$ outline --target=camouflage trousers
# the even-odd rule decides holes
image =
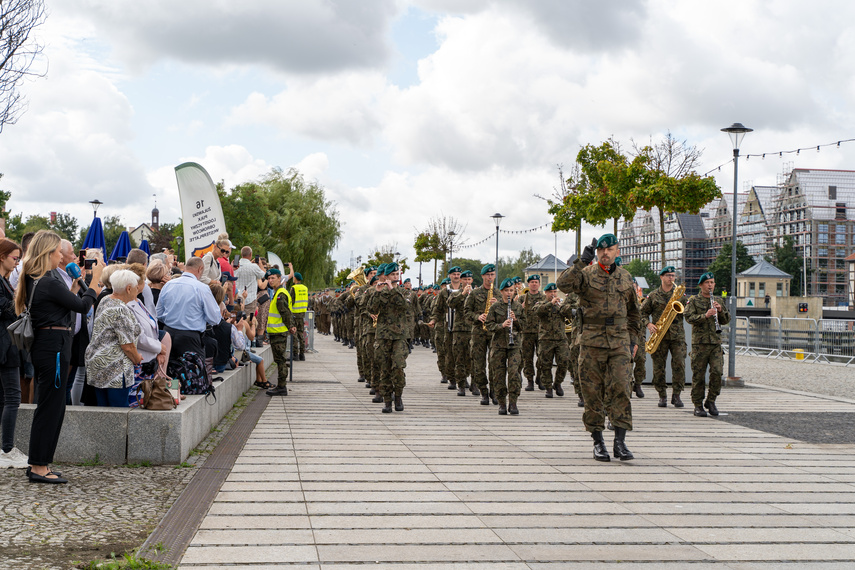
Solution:
[[[364,378],[368,382],[370,382],[371,370],[373,363],[373,337],[371,337],[367,334],[363,334],[359,338],[356,344],[357,356],[357,361],[360,377]],[[372,354],[369,354],[369,343],[372,343]]]
[[[633,366],[634,386],[640,386],[643,382],[646,376],[646,358],[647,354],[643,340],[638,346],[635,358],[633,360]]]
[[[562,384],[566,375],[570,361],[570,350],[569,346],[565,340],[544,340],[539,342],[539,349],[537,357],[538,371],[544,387],[547,389],[553,388],[552,364],[554,359],[557,364],[554,385],[559,386]]]
[[[295,336],[296,334],[295,354],[305,354],[305,323],[304,321],[305,313],[295,313],[293,316],[294,323],[296,330]]]
[[[445,374],[450,384],[456,384],[458,379],[453,347],[454,346],[453,339],[454,332],[444,330],[445,358]]]
[[[471,356],[470,349],[471,333],[467,331],[463,332],[453,332],[453,357],[455,369],[455,377],[458,382],[463,382],[471,373]]]
[[[273,359],[277,366],[278,387],[285,387],[288,376],[290,355],[288,349],[288,341],[289,333],[270,333],[269,338],[270,345],[273,355]]]
[[[692,379],[691,395],[693,404],[697,407],[703,405],[705,388],[705,376],[709,367],[709,385],[706,399],[714,402],[721,392],[723,369],[723,352],[720,344],[699,344],[693,345],[691,355]]]
[[[379,384],[381,362],[376,358],[375,345],[375,334],[372,327],[372,332],[365,335],[366,353],[365,362],[366,382],[372,387],[377,388]]]
[[[353,312],[350,312],[345,315],[345,338],[349,340],[353,340],[355,338],[354,333],[354,316]]]
[[[535,356],[538,352],[538,332],[531,333],[522,333],[522,344],[521,353],[523,372],[527,380],[533,380],[535,377]],[[541,372],[538,366],[537,373],[537,379],[541,380]]]
[[[574,344],[572,340],[569,340],[570,348],[570,362],[568,367],[571,377],[573,383],[574,391],[579,398],[582,399],[581,384],[579,373],[579,366],[580,346],[578,343]]]
[[[583,346],[580,352],[580,362],[581,390],[585,405],[583,420],[586,430],[590,432],[603,431],[605,427],[604,422],[606,413],[614,426],[630,430],[632,429],[632,418],[630,398],[630,385],[632,376],[630,346],[628,342],[625,345],[614,349]]]
[[[445,323],[437,323],[433,329],[434,343],[436,348],[437,362],[437,366],[442,376],[446,376],[445,333]]]
[[[487,361],[489,356],[491,337],[486,333],[483,334],[479,332],[471,334],[471,341],[470,354],[472,365],[472,380],[478,387],[483,394],[488,388]],[[494,389],[491,382],[489,388]]]
[[[491,383],[495,391],[495,395],[500,402],[504,402],[507,396],[510,403],[516,403],[521,391],[521,378],[519,374],[520,362],[520,348],[503,348],[491,347],[489,363],[491,378]]]
[[[389,403],[395,395],[401,395],[406,384],[404,372],[408,350],[406,340],[375,339],[375,358],[380,364],[379,374],[380,378],[378,393],[382,394],[385,402]]]
[[[661,399],[667,397],[666,387],[666,362],[669,352],[671,355],[672,387],[672,393],[677,395],[682,392],[685,382],[685,372],[686,344],[683,340],[674,341],[662,340],[658,347],[657,351],[651,355],[653,366],[653,384]]]

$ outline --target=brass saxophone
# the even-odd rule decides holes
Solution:
[[[487,299],[486,300],[486,305],[483,314],[486,316],[491,306],[491,302],[493,298],[493,290],[492,285],[488,291]],[[486,320],[482,325],[482,329],[487,332],[486,325]]]
[[[685,289],[685,285],[677,285],[668,303],[662,313],[656,324],[657,331],[652,334],[645,344],[646,351],[650,354],[655,353],[664,336],[677,314],[682,314],[684,310],[683,304],[678,301],[683,296]]]

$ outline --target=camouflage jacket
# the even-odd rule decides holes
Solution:
[[[572,305],[567,302],[556,305],[548,300],[543,300],[536,304],[533,311],[539,322],[538,339],[542,341],[549,340],[554,340],[559,341],[565,339],[565,319],[572,320],[574,314]]]
[[[671,298],[673,291],[667,293],[660,287],[650,293],[641,306],[640,311],[642,320],[642,324],[646,330],[647,322],[652,322],[655,326]],[[668,330],[661,340],[674,341],[683,341],[685,337],[683,322],[683,314],[677,313]],[[685,306],[687,302],[687,298],[684,295],[679,301]]]
[[[406,331],[408,334],[408,338],[412,338],[416,321],[420,312],[419,301],[416,292],[411,289],[401,288],[407,304],[407,316]]]
[[[720,297],[706,298],[699,294],[690,298],[684,310],[685,319],[692,327],[692,344],[721,344],[721,335],[715,331],[715,317],[706,317],[704,313],[711,308],[713,302],[718,302],[723,309],[718,313],[718,321],[721,326],[730,323],[730,316],[725,301]]]
[[[491,306],[485,322],[488,331],[493,335],[491,343],[492,347],[496,348],[505,349],[509,348],[509,329],[502,326],[502,323],[507,320],[508,309],[508,305],[499,296],[499,301]],[[522,308],[516,301],[511,301],[511,309],[517,317],[513,322],[513,334],[516,348],[520,347],[522,343],[521,332],[521,324],[518,316],[521,314]]]
[[[467,295],[463,294],[464,288],[451,293],[448,297],[447,303],[448,307],[452,309],[454,313],[453,322],[453,332],[470,332],[472,327],[471,322],[465,313],[465,305],[466,301],[471,294]]]
[[[379,292],[375,290],[370,297],[368,303],[368,309],[370,313],[378,315],[375,333],[377,340],[405,340],[407,304],[402,288],[391,288],[385,288]]]
[[[539,290],[537,294],[526,293],[519,296],[517,300],[523,309],[523,313],[520,317],[524,333],[538,333],[539,320],[535,312],[535,306],[539,303],[546,300],[546,295]]]
[[[464,310],[466,316],[466,320],[471,324],[471,333],[484,336],[492,336],[489,332],[484,329],[484,325],[478,319],[485,311],[488,294],[488,290],[482,286],[472,291],[466,300]],[[501,296],[497,288],[493,285],[493,298],[501,301]]]
[[[557,286],[563,293],[574,292],[579,296],[579,303],[581,310],[581,332],[580,343],[585,346],[604,348],[618,348],[629,345],[639,335],[639,310],[637,297],[631,275],[621,267],[616,267],[612,273],[602,269],[598,264],[587,266],[577,259],[571,268],[564,271],[558,279]]]
[[[360,334],[365,334],[369,332],[367,329],[372,327],[373,321],[367,309],[368,298],[372,288],[366,284],[366,285],[359,287],[355,301],[356,312],[359,318],[355,323],[359,328]]]
[[[433,304],[431,316],[431,320],[435,321],[438,330],[446,330],[447,311],[448,311],[447,301],[450,291],[447,286],[446,289],[441,289],[437,295]]]

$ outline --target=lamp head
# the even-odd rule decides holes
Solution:
[[[734,123],[729,127],[724,128],[720,131],[728,133],[733,145],[734,150],[739,150],[742,141],[746,133],[753,132],[753,129],[746,127],[740,123]]]

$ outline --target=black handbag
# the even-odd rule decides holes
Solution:
[[[29,351],[33,343],[34,337],[34,332],[30,316],[30,311],[35,294],[36,288],[41,278],[34,280],[31,298],[26,309],[18,319],[7,327],[8,332],[12,341],[19,350],[24,350]],[[24,286],[24,282],[19,285]]]

